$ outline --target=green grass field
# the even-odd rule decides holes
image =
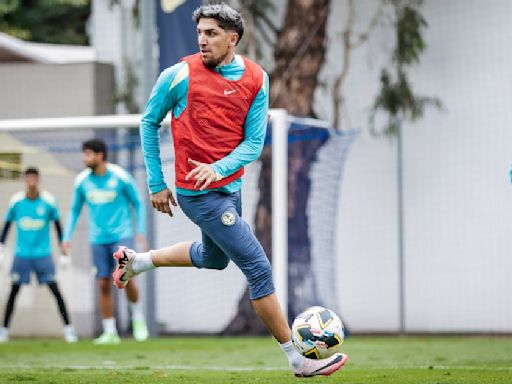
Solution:
[[[284,355],[270,338],[247,338],[177,337],[156,339],[143,343],[125,340],[118,346],[96,347],[88,339],[71,346],[59,340],[16,340],[0,345],[0,383],[204,383],[295,383],[299,382],[326,383],[392,383],[397,384],[434,383],[512,383],[512,338],[500,337],[350,337],[345,343],[345,351],[350,355],[350,360],[344,369],[327,378],[296,379],[288,369]]]

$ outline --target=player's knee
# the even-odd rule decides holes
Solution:
[[[203,264],[203,268],[221,270],[225,269],[228,265],[230,261],[228,257],[223,257],[225,258],[217,258],[213,260],[207,260],[209,259],[204,260]]]
[[[261,298],[272,294],[275,290],[272,277],[272,268],[267,259],[266,262],[258,266],[257,272],[248,278],[249,286],[250,299],[252,300]]]
[[[221,251],[220,249],[216,248],[208,248],[199,243],[194,243],[191,248],[190,253],[192,264],[198,268],[212,269],[221,270],[225,269],[228,265],[230,260],[228,256]]]
[[[109,295],[111,292],[111,284],[110,279],[103,278],[99,278],[101,279],[98,279],[98,285],[100,293],[100,294],[105,295]]]

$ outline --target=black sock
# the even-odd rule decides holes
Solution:
[[[57,284],[55,281],[51,281],[53,282],[48,283],[48,286],[51,291],[55,297],[59,308],[59,310],[65,325],[69,325],[70,323],[69,318],[65,304]]]
[[[14,308],[14,306],[15,300],[20,288],[20,284],[12,284],[11,292],[10,293],[6,307],[4,319],[4,328],[8,328],[9,324]]]

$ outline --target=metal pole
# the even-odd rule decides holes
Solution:
[[[274,277],[276,288],[276,293],[281,305],[286,318],[288,318],[288,230],[288,148],[288,123],[286,110],[282,109],[272,110],[272,223],[272,260]]]
[[[153,55],[155,42],[155,34],[156,16],[155,1],[141,1],[141,16],[143,51],[143,100],[145,101],[149,98],[153,84],[155,80],[154,63],[154,59]],[[155,271],[149,271],[145,273],[145,308],[146,318],[149,330],[151,336],[157,336],[158,331],[156,320],[156,280]],[[156,244],[154,211],[149,199],[149,195],[146,188],[145,190],[147,214],[147,239],[151,248],[154,248]]]
[[[403,189],[403,149],[401,121],[398,121],[397,134],[397,197],[398,219],[398,239],[399,273],[399,301],[400,323],[400,333],[405,333],[405,274],[404,265],[405,261],[404,258],[404,212]]]

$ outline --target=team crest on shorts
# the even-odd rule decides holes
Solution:
[[[231,212],[227,211],[222,214],[221,219],[223,225],[228,226],[233,226],[236,222],[236,216]]]

